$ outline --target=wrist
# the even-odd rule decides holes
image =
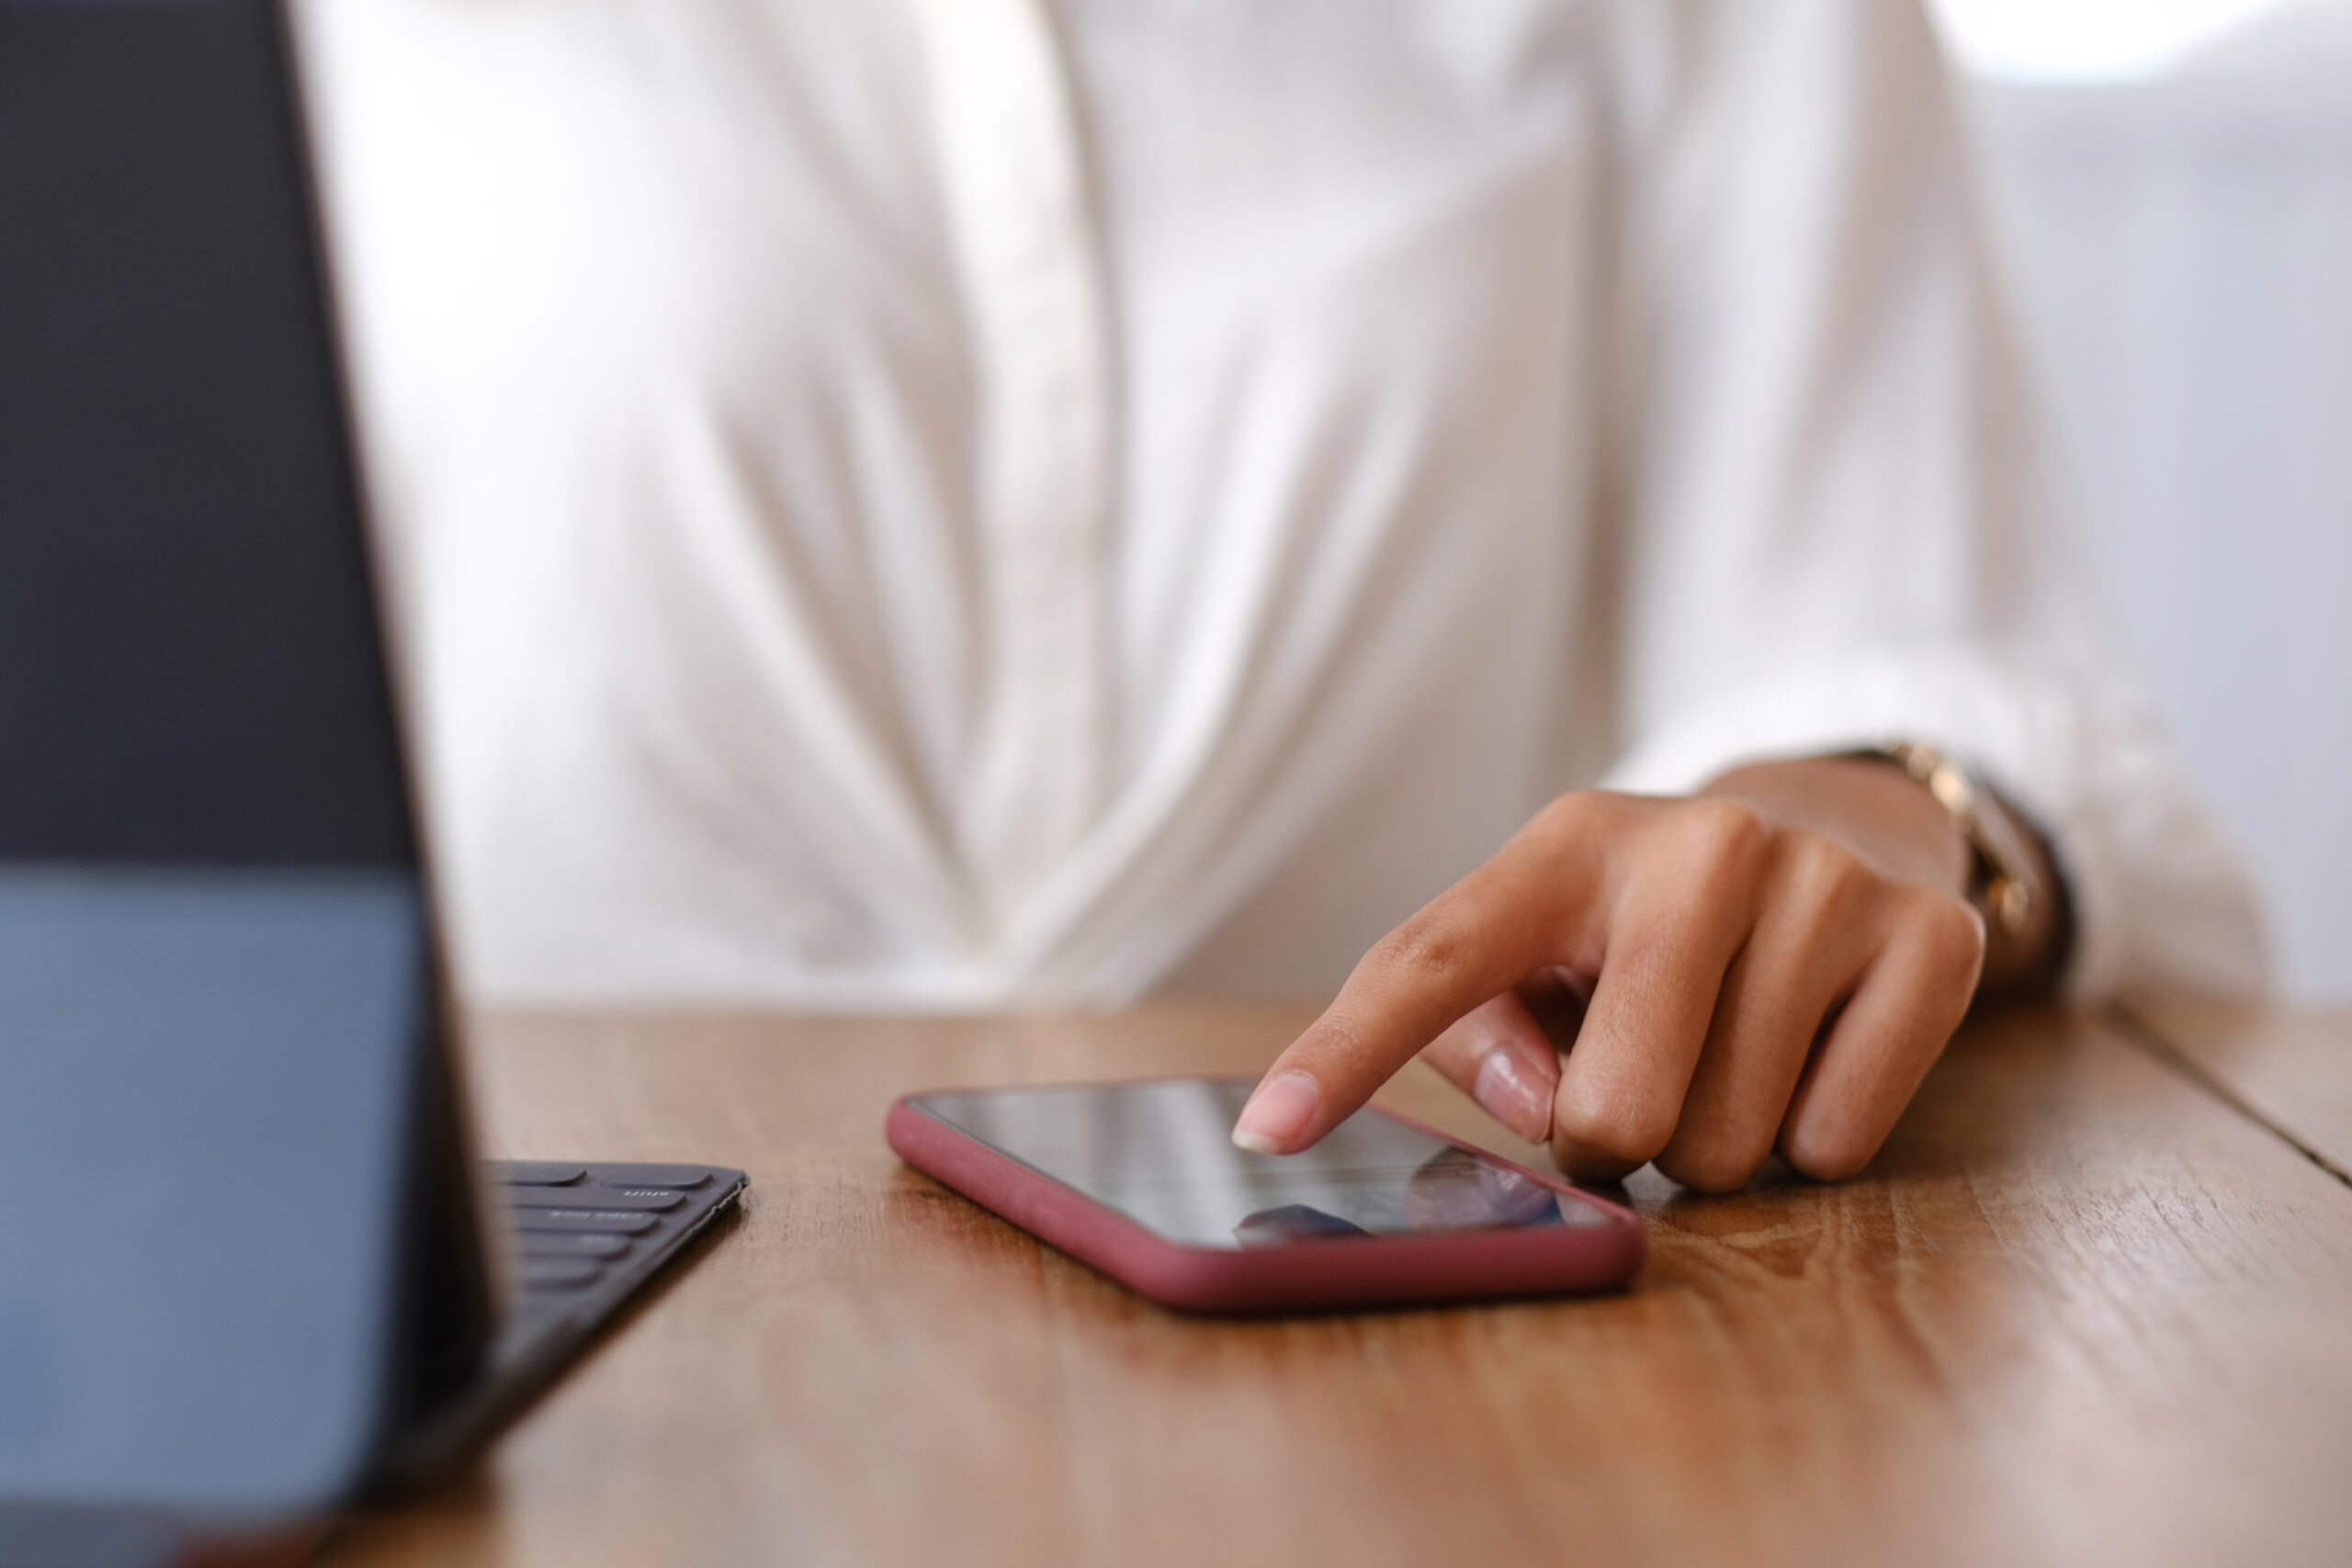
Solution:
[[[1969,844],[1971,867],[1966,896],[1985,921],[1987,939],[1984,972],[1979,986],[1979,999],[2042,994],[2053,989],[2071,944],[2071,918],[2064,883],[2042,835],[1984,781],[1954,758],[1920,742],[1899,741],[1855,754],[1856,759],[1900,773],[1938,804]]]

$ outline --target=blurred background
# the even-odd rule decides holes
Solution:
[[[2186,758],[2253,863],[2269,897],[2278,990],[2297,1001],[2352,1003],[2352,0],[1934,0],[1933,10],[1963,76],[1984,175],[2074,496],[2088,520],[2136,655],[2169,714]]]

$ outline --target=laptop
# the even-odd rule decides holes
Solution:
[[[273,0],[0,0],[0,1564],[166,1561],[189,1532],[248,1532],[430,1475],[471,1450],[590,1345],[599,1330],[737,1201],[744,1176],[718,1166],[477,1162],[395,676],[383,632],[285,25]]]

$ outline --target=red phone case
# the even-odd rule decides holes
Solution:
[[[1496,1162],[1600,1211],[1614,1222],[1607,1224],[1321,1239],[1266,1248],[1212,1248],[1172,1242],[1104,1204],[993,1149],[912,1104],[918,1094],[894,1102],[885,1125],[889,1145],[908,1164],[1152,1300],[1182,1311],[1211,1314],[1253,1314],[1589,1292],[1622,1285],[1638,1269],[1645,1253],[1645,1235],[1638,1215],[1553,1177],[1499,1159]],[[1447,1144],[1491,1158],[1495,1156],[1408,1118],[1367,1108]]]

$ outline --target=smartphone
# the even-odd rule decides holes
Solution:
[[[1639,1217],[1625,1209],[1374,1107],[1360,1110],[1311,1149],[1289,1156],[1255,1155],[1234,1146],[1228,1134],[1256,1080],[1193,1077],[1146,1081],[942,1090],[905,1096],[891,1108],[886,1128],[891,1147],[911,1166],[1149,1298],[1180,1310],[1204,1313],[1265,1313],[1593,1291],[1623,1284],[1639,1268],[1646,1245]]]

